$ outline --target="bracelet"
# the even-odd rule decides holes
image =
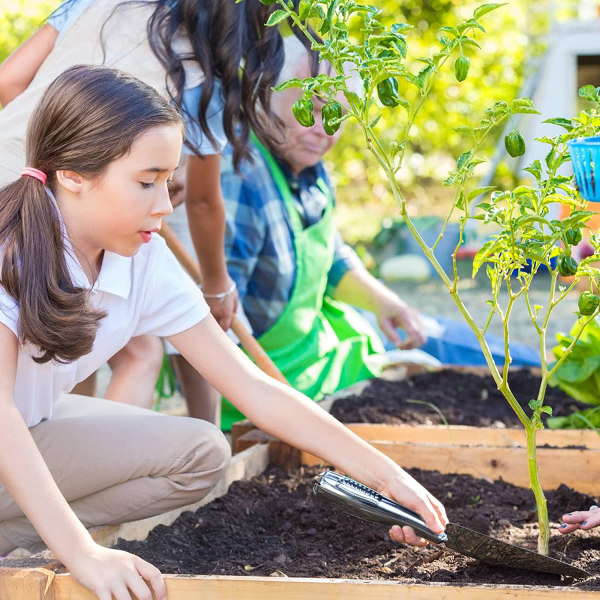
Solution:
[[[215,299],[222,303],[223,303],[226,297],[230,295],[235,291],[237,287],[235,282],[235,280],[227,291],[216,294],[209,294],[203,292],[203,296],[208,299]]]

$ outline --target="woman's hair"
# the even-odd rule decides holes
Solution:
[[[199,123],[204,134],[214,143],[214,138],[208,126],[206,112],[214,90],[215,78],[221,81],[221,91],[224,100],[223,125],[226,136],[233,148],[233,162],[236,170],[243,158],[250,158],[248,147],[249,131],[254,130],[262,139],[269,138],[270,127],[264,128],[268,119],[278,124],[280,120],[269,111],[271,88],[275,85],[283,64],[283,43],[278,27],[265,27],[265,23],[277,5],[268,6],[259,0],[245,0],[237,4],[234,0],[155,0],[157,7],[148,23],[148,34],[150,45],[175,87],[173,98],[180,107],[185,81],[183,61],[191,57],[178,55],[174,48],[173,38],[184,33],[193,47],[193,59],[199,63],[204,75],[201,98],[196,114],[188,115]],[[294,27],[294,32],[309,51],[311,42]],[[199,150],[187,142],[191,149],[200,156]],[[313,63],[317,64],[315,52]]]
[[[166,72],[166,81],[172,100],[186,112],[185,116],[198,123],[202,131],[214,145],[215,139],[208,125],[207,110],[215,88],[215,79],[220,81],[224,107],[222,121],[225,134],[233,149],[233,164],[237,171],[242,159],[250,159],[248,144],[250,130],[255,131],[260,139],[268,140],[273,130],[272,124],[281,125],[280,121],[270,110],[271,91],[279,76],[284,61],[282,37],[278,27],[265,27],[266,21],[277,8],[277,4],[267,5],[259,0],[244,0],[240,3],[233,0],[123,0],[123,4],[154,4],[155,8],[147,24],[147,33],[150,46]],[[185,82],[184,62],[194,60],[199,64],[204,76],[199,107],[182,107],[182,101]],[[176,39],[183,35],[190,41],[193,56],[178,54]],[[310,53],[310,40],[294,26],[292,30]],[[75,0],[66,0],[54,14],[62,14],[70,9]],[[317,72],[318,54],[312,51],[313,75]],[[189,139],[186,144],[197,156],[203,156]],[[300,0],[292,0],[297,11]],[[314,38],[319,37],[309,29]],[[101,27],[100,38],[103,44]]]
[[[106,314],[89,304],[89,290],[74,286],[65,255],[64,235],[57,207],[40,180],[24,176],[0,190],[0,246],[2,255],[0,271],[1,282],[6,291],[19,305],[19,341],[40,347],[41,355],[33,359],[40,364],[52,360],[61,363],[69,362],[91,351],[99,323]],[[31,117],[26,138],[26,165],[42,171],[47,175],[46,185],[52,192],[56,192],[56,171],[70,170],[92,179],[102,176],[111,162],[127,154],[139,136],[150,128],[170,124],[182,127],[182,120],[177,110],[154,89],[133,77],[113,69],[88,66],[75,66],[62,73],[49,87]]]

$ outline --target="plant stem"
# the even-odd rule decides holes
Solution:
[[[538,552],[544,555],[548,555],[549,539],[549,534],[547,504],[539,478],[539,470],[537,466],[536,445],[536,440],[537,428],[535,424],[526,427],[527,450],[530,485],[536,500],[538,515],[539,530],[538,543]]]

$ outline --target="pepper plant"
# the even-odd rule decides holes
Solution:
[[[582,276],[589,277],[593,289],[583,295],[580,306],[582,327],[598,314],[597,271],[590,264],[600,258],[600,238],[592,234],[593,255],[577,263],[570,250],[581,238],[581,232],[592,213],[587,211],[570,176],[560,174],[561,167],[569,161],[567,140],[600,132],[599,91],[588,85],[579,92],[594,105],[574,119],[559,118],[548,121],[561,128],[558,136],[539,140],[550,147],[544,161],[535,160],[527,169],[534,183],[503,191],[472,185],[474,168],[485,160],[477,154],[486,136],[518,114],[538,113],[529,98],[499,101],[489,108],[475,126],[461,128],[471,147],[459,156],[455,168],[444,183],[455,188],[454,199],[437,240],[431,246],[427,245],[407,211],[407,202],[397,177],[411,142],[411,130],[424,103],[428,100],[438,73],[450,64],[459,83],[468,78],[471,56],[481,50],[476,38],[486,32],[480,20],[502,4],[485,4],[476,8],[471,18],[439,30],[439,46],[428,56],[413,57],[409,54],[410,24],[399,23],[385,26],[378,8],[351,0],[260,0],[271,7],[267,26],[289,25],[300,29],[310,40],[314,51],[332,66],[332,72],[303,80],[291,79],[274,89],[301,88],[303,94],[294,107],[295,118],[306,127],[314,123],[312,98],[316,97],[325,103],[322,114],[325,131],[333,134],[344,120],[354,119],[363,133],[365,146],[376,158],[399,205],[400,213],[478,340],[494,380],[525,428],[530,482],[536,501],[539,525],[538,551],[547,554],[549,530],[546,502],[538,475],[536,456],[536,432],[543,427],[542,416],[552,410],[543,403],[548,381],[563,359],[550,368],[546,361],[546,331],[553,308],[568,295]],[[542,378],[538,395],[529,402],[529,415],[516,400],[509,383],[509,324],[517,300],[523,297],[539,342]],[[495,225],[495,232],[474,258],[473,275],[484,266],[490,283],[489,313],[485,323],[478,326],[460,297],[456,257],[470,213],[470,205],[482,197],[475,219]],[[452,255],[453,273],[448,276],[433,253],[451,219],[458,219],[461,236]],[[493,318],[501,319],[505,343],[505,362],[499,369],[484,337]],[[545,266],[551,273],[546,306],[535,305],[530,299],[529,290],[537,271]],[[377,126],[384,111],[396,110],[394,117],[404,121],[401,137],[390,140]],[[507,152],[513,157],[525,154],[524,137],[513,127],[504,140]],[[572,212],[562,220],[550,218],[553,205],[567,205]],[[350,79],[359,76],[363,91],[357,92]],[[563,356],[567,355],[578,339],[577,335]],[[346,99],[344,109],[339,102],[340,94]],[[561,282],[560,276],[570,276],[569,282]]]

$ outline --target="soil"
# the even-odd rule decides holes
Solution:
[[[552,523],[551,556],[577,565],[593,574],[589,580],[576,581],[558,576],[504,567],[490,566],[440,546],[417,548],[395,543],[389,539],[386,527],[361,521],[314,499],[311,491],[315,476],[323,469],[304,467],[287,474],[281,468],[269,467],[265,474],[251,480],[234,483],[226,495],[192,513],[184,513],[172,525],[156,527],[144,542],[120,540],[117,547],[134,553],[154,564],[166,573],[367,579],[402,580],[407,583],[428,582],[447,582],[457,584],[508,584],[526,586],[576,586],[600,590],[600,551],[597,532],[578,532],[562,537],[556,530],[560,514],[595,504],[595,498],[575,492],[564,486],[547,493],[549,514]],[[535,549],[537,532],[533,497],[530,491],[502,482],[492,482],[463,475],[447,475],[413,469],[409,472],[444,502],[451,521],[524,547]]]
[[[402,423],[419,425],[440,424],[460,425],[494,427],[521,427],[520,422],[505,398],[498,390],[492,377],[447,369],[442,371],[419,374],[396,382],[374,378],[360,394],[337,399],[329,412],[339,420],[346,423]],[[537,396],[541,378],[526,369],[519,369],[509,374],[509,385],[527,414],[532,414],[527,403]],[[545,404],[552,407],[554,416],[566,416],[576,410],[590,407],[573,399],[557,388],[547,387]]]

